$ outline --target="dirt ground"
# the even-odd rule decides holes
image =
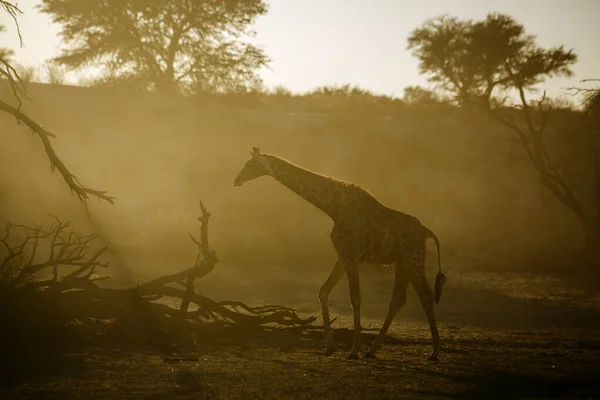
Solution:
[[[224,333],[203,342],[198,353],[186,360],[172,360],[157,352],[91,348],[57,352],[47,349],[41,354],[24,354],[16,364],[3,363],[0,399],[313,399],[317,398],[362,399],[412,398],[425,399],[451,398],[492,399],[600,399],[600,296],[593,282],[568,279],[563,275],[480,269],[446,270],[449,279],[437,312],[443,348],[438,362],[425,361],[431,349],[430,334],[424,314],[413,290],[409,291],[407,304],[398,315],[378,359],[345,360],[351,341],[351,315],[346,284],[343,280],[331,295],[331,313],[338,318],[334,325],[337,352],[325,357],[321,330],[312,330],[303,334],[273,332],[250,334]],[[280,275],[238,274],[239,279],[232,283],[226,266],[220,266],[198,289],[217,300],[233,299],[258,304],[279,304],[295,307],[301,315],[320,315],[316,296],[320,284],[327,274],[292,278],[283,270]],[[364,352],[373,339],[385,315],[391,291],[390,270],[362,273]]]

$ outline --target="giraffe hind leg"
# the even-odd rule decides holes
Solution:
[[[346,275],[348,279],[351,303],[353,310],[354,323],[353,342],[351,352],[348,354],[347,359],[358,359],[358,353],[360,349],[362,341],[360,315],[361,297],[360,288],[358,267],[356,263],[345,265]]]
[[[397,313],[406,302],[406,294],[409,278],[403,265],[399,262],[394,265],[394,285],[393,292],[387,316],[378,335],[374,341],[371,347],[365,355],[366,358],[376,358],[376,353],[380,348],[390,326]]]
[[[433,340],[433,351],[427,360],[437,361],[440,348],[440,339],[435,317],[434,308],[434,294],[426,279],[424,270],[411,280],[427,316]]]

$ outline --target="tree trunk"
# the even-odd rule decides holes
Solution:
[[[165,69],[165,70],[160,72],[160,75],[156,77],[156,90],[161,93],[170,94],[175,93],[177,90],[175,79],[175,75],[174,68],[173,64],[168,64]]]

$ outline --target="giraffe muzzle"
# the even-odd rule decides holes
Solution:
[[[240,179],[239,178],[235,178],[233,185],[234,187],[238,187],[241,186],[242,183]]]

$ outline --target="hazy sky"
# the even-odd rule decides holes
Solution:
[[[561,93],[561,88],[572,85],[585,78],[600,78],[600,47],[597,42],[600,37],[600,25],[597,21],[600,10],[600,0],[416,0],[271,0],[269,13],[260,19],[254,27],[257,33],[256,41],[261,44],[272,59],[271,69],[260,72],[268,86],[282,85],[296,92],[308,90],[320,85],[352,83],[379,93],[401,96],[405,86],[425,83],[424,79],[418,74],[417,60],[406,51],[407,34],[425,20],[445,13],[463,18],[482,18],[490,11],[508,13],[524,24],[528,31],[538,36],[539,43],[544,46],[563,45],[575,49],[581,59],[574,68],[575,76],[572,80],[556,79],[546,85],[549,94],[555,96]],[[39,13],[34,6],[40,2],[36,0],[23,0],[18,3],[25,14],[20,18],[25,44],[24,49],[18,49],[15,28],[4,12],[0,17],[0,23],[7,25],[8,32],[0,35],[0,47],[15,48],[17,61],[28,65],[37,65],[57,54],[60,43],[58,35],[59,26],[51,24],[49,16]]]

